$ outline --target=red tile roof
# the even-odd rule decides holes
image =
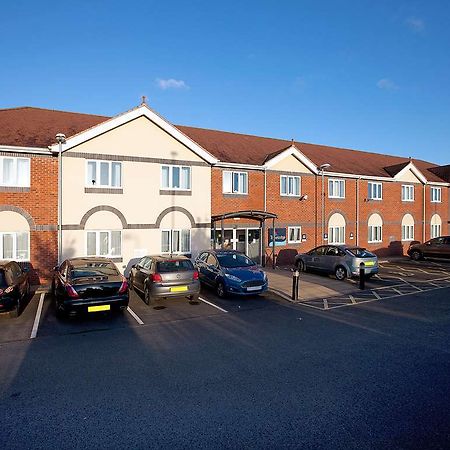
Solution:
[[[397,173],[409,162],[408,158],[326,146],[229,132],[176,125],[176,127],[221,161],[244,164],[263,165],[268,160],[293,144],[308,158],[318,166],[324,163],[332,164],[329,171],[372,176],[391,177]],[[0,109],[0,145],[39,147],[46,147],[55,142],[55,136],[59,131],[69,137],[107,120],[111,117],[28,107]],[[446,180],[447,171],[442,172],[436,164],[414,159],[413,162],[429,181],[441,181]]]

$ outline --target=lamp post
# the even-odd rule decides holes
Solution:
[[[322,234],[322,245],[324,244],[324,240],[325,220],[325,206],[324,199],[325,195],[324,184],[324,170],[329,168],[332,165],[328,163],[321,164],[318,168],[321,173],[322,182],[321,195],[321,212],[322,224],[321,228]]]
[[[61,264],[62,256],[62,145],[66,142],[66,138],[63,133],[59,133],[56,135],[56,139],[59,145],[58,162],[58,265]]]

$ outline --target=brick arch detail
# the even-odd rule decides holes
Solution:
[[[0,208],[0,212],[7,211],[15,212],[19,214],[24,217],[27,221],[29,225],[30,229],[30,231],[35,231],[36,229],[36,225],[32,216],[25,210],[19,207],[10,205],[1,205]]]
[[[328,225],[330,219],[333,214],[337,213],[343,216],[347,226],[348,223],[349,225],[349,220],[347,214],[343,211],[339,209],[335,209],[331,211],[330,212],[327,216],[326,224]]]
[[[111,206],[107,205],[102,205],[89,209],[83,216],[80,222],[80,225],[81,229],[85,229],[85,224],[86,226],[87,221],[91,216],[97,212],[103,211],[107,211],[112,213],[116,215],[120,220],[122,224],[122,228],[125,229],[128,227],[127,221],[121,211]]]
[[[186,209],[182,207],[178,206],[173,206],[167,208],[160,213],[156,221],[156,228],[159,228],[163,218],[168,214],[171,212],[180,212],[186,215],[189,219],[191,224],[191,228],[195,228],[195,220],[191,213]]]

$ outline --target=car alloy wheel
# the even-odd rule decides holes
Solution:
[[[345,268],[341,266],[338,266],[335,271],[335,276],[337,280],[341,281],[345,279],[347,275],[346,272]]]
[[[297,267],[300,272],[304,272],[305,270],[305,264],[304,262],[300,260],[297,264]]]
[[[150,305],[151,302],[150,291],[147,285],[144,288],[144,302],[148,305]]]
[[[225,288],[223,283],[219,281],[216,287],[216,292],[218,296],[218,297],[223,298],[225,297]]]
[[[411,254],[411,258],[416,261],[418,261],[422,259],[422,256],[420,252],[418,251],[413,251]]]

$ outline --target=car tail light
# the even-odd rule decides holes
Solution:
[[[153,283],[154,282],[162,282],[162,276],[158,273],[154,273],[152,276]]]
[[[79,296],[76,290],[69,284],[67,284],[66,287],[66,291],[69,296],[69,297],[74,299],[79,298]]]
[[[120,294],[125,294],[128,288],[128,283],[125,277],[122,277],[122,283],[118,292]]]
[[[199,274],[197,270],[195,272],[194,270],[193,276],[193,280],[198,280],[199,278]]]

